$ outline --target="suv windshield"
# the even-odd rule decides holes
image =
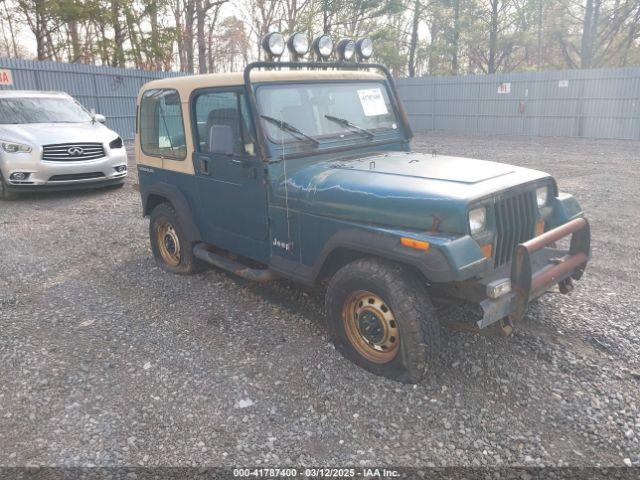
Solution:
[[[73,99],[62,97],[24,97],[22,98],[4,98],[0,99],[0,124],[57,123],[67,123],[86,122],[91,120],[90,114]]]
[[[284,121],[312,138],[319,139],[344,135],[353,135],[370,140],[378,132],[398,129],[398,123],[383,83],[379,82],[344,82],[338,83],[286,84],[260,86],[256,91],[261,116]],[[283,135],[276,121],[262,121],[268,136],[275,142],[282,143],[301,141],[289,135]]]

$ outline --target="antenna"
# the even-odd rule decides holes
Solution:
[[[282,160],[284,181],[285,199],[286,222],[287,224],[287,243],[285,248],[286,252],[292,250],[291,227],[290,224],[290,215],[288,199],[288,185],[287,168],[285,154],[284,134],[284,130],[280,128],[281,143],[282,153]],[[280,113],[280,121],[283,122],[282,115],[282,110]]]

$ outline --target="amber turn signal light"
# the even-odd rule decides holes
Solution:
[[[492,245],[490,244],[486,244],[488,245],[483,245],[481,248],[483,254],[485,258],[490,259],[492,256]]]
[[[545,224],[544,220],[540,220],[536,223],[535,228],[535,235],[538,236],[542,235],[544,233],[545,229]]]
[[[401,237],[400,240],[401,245],[411,248],[425,251],[429,249],[430,245],[428,242],[418,240],[405,237]]]

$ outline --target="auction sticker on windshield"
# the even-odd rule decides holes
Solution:
[[[372,88],[368,89],[362,89],[357,91],[365,117],[375,116],[384,115],[388,113],[385,101],[380,88]]]

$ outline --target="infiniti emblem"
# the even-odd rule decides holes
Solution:
[[[84,149],[80,147],[71,147],[66,151],[72,156],[79,156],[83,154],[84,153]]]

